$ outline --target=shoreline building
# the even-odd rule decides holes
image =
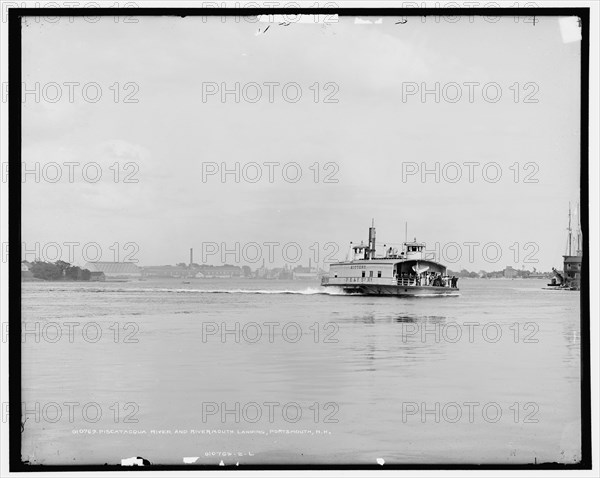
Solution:
[[[512,279],[516,277],[517,273],[517,271],[511,266],[506,266],[503,273],[504,277],[504,278],[508,278]]]
[[[95,272],[90,272],[90,277],[89,281],[96,282],[104,282],[106,279],[104,272],[93,271]]]
[[[27,261],[22,261],[21,264],[21,278],[32,278],[33,274],[30,269],[31,263]]]
[[[164,265],[162,266],[148,266],[142,267],[142,276],[145,278],[188,278],[191,274],[188,268],[182,266]]]
[[[141,269],[136,264],[128,262],[108,262],[100,261],[98,262],[87,262],[84,267],[86,269],[93,273],[104,273],[104,280],[123,280],[140,279],[142,275]],[[99,274],[98,274],[97,277],[103,277]]]
[[[292,279],[294,280],[315,281],[319,281],[319,276],[317,268],[313,268],[311,259],[309,257],[309,262],[308,267],[296,266],[292,271]]]
[[[193,269],[193,277],[200,278],[239,278],[243,276],[241,267],[227,264],[218,266],[206,265],[201,265]]]

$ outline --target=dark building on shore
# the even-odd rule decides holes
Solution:
[[[21,264],[21,278],[27,278],[25,279],[33,278],[33,274],[30,269],[31,265],[32,264],[27,261],[22,261]]]
[[[577,212],[577,220],[578,222],[575,234],[574,235],[571,229],[571,209],[569,206],[569,225],[568,230],[569,234],[568,241],[568,254],[563,256],[563,273],[566,286],[572,289],[580,290],[581,284],[582,247],[582,236],[581,231],[579,206]],[[573,242],[575,242],[575,255],[572,254]]]
[[[106,280],[106,276],[104,272],[100,271],[90,271],[90,281],[102,281],[102,282]]]
[[[581,272],[582,256],[578,255],[570,256],[566,255],[563,256],[564,260],[563,271],[563,277],[568,287],[579,290],[581,285]]]

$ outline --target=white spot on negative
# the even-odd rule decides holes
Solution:
[[[580,19],[577,17],[566,17],[558,19],[562,39],[563,43],[568,43],[577,41],[581,41],[582,37],[581,34],[581,30]]]

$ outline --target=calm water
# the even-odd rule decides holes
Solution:
[[[373,464],[380,458],[387,463],[487,463],[572,462],[580,459],[580,354],[579,293],[541,290],[546,281],[524,280],[460,280],[460,297],[407,299],[328,295],[313,283],[245,280],[194,280],[189,284],[173,280],[118,283],[23,283],[23,325],[34,332],[23,337],[23,399],[27,412],[22,444],[23,459],[45,464],[119,464],[124,457],[141,456],[155,463],[182,464],[184,456],[198,464],[272,463]]]

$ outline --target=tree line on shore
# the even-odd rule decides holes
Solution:
[[[52,281],[57,280],[89,281],[91,276],[90,271],[60,260],[53,263],[37,260],[29,264],[29,270],[32,274],[34,278]]]

